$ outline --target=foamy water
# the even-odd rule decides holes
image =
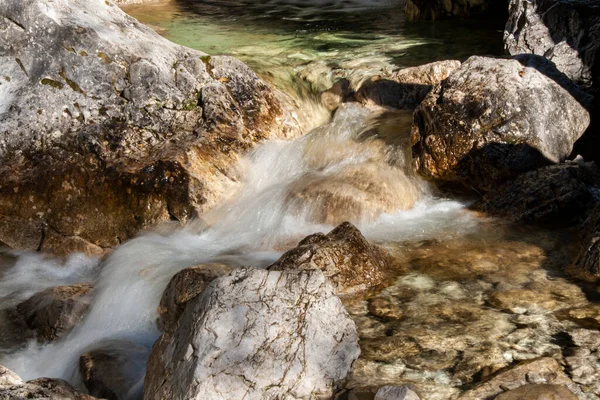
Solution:
[[[150,349],[159,334],[155,324],[160,297],[170,278],[182,268],[206,262],[219,261],[234,265],[267,266],[306,235],[328,231],[347,216],[344,200],[338,208],[336,201],[348,193],[353,196],[357,218],[352,220],[368,238],[380,242],[387,242],[463,234],[476,228],[476,222],[460,202],[435,198],[425,183],[411,173],[404,156],[403,139],[391,145],[377,137],[377,119],[365,109],[349,106],[339,111],[333,121],[294,141],[268,141],[247,156],[241,169],[246,173],[242,190],[229,202],[203,216],[203,221],[191,223],[184,229],[166,226],[142,234],[119,247],[103,263],[75,254],[64,265],[37,254],[20,254],[15,266],[6,271],[0,285],[0,298],[12,298],[9,302],[3,301],[3,306],[12,305],[47,287],[90,281],[95,286],[91,308],[88,314],[70,334],[54,343],[43,345],[33,341],[24,349],[1,356],[0,362],[26,379],[58,376],[79,386],[78,361],[81,354],[103,341],[111,339],[126,339]],[[315,178],[325,186],[349,168],[358,171],[366,167],[370,173],[323,195],[294,197],[298,187]],[[328,206],[331,218],[324,223],[314,211],[315,204]],[[130,394],[131,398],[139,398],[144,370],[139,370],[140,381]],[[386,186],[372,195],[373,185]],[[390,203],[397,204],[396,208],[380,211]],[[397,136],[407,135],[406,126]]]

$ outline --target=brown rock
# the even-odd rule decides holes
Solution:
[[[186,221],[218,203],[240,181],[236,164],[242,153],[266,138],[299,134],[298,123],[273,90],[240,61],[224,56],[213,56],[171,43],[124,13],[112,3],[104,0],[57,0],[47,4],[9,0],[0,4],[0,46],[7,50],[0,62],[0,68],[8,79],[0,81],[0,174],[4,177],[0,190],[0,240],[16,249],[40,250],[62,254],[71,251],[84,251],[95,254],[119,244],[143,229],[163,221]]]
[[[566,319],[575,322],[583,327],[593,329],[600,329],[600,304],[591,304],[581,307],[567,309],[565,310],[561,310],[556,314],[558,318],[564,320]]]
[[[440,19],[468,17],[485,13],[490,13],[499,8],[498,5],[503,3],[493,0],[407,0],[405,6],[405,11],[406,17],[410,20],[436,20]]]
[[[452,60],[446,60],[409,68],[401,69],[387,76],[383,75],[373,77],[363,82],[355,94],[356,99],[366,105],[374,105],[385,106],[402,109],[413,109],[417,107],[435,85],[444,80],[455,70],[461,66],[460,61]]]
[[[525,173],[487,194],[484,198],[473,205],[472,209],[500,216],[512,221],[519,221],[532,222],[549,225],[571,225],[581,222],[597,204],[596,193],[600,185],[600,175],[595,166],[582,165],[574,163],[568,163],[545,167]],[[585,259],[580,262],[587,263]]]
[[[29,328],[36,332],[38,340],[43,341],[52,341],[62,336],[73,328],[85,314],[89,306],[89,301],[85,296],[91,292],[93,287],[87,284],[75,284],[77,285],[54,287],[36,294],[27,300],[17,305],[17,312],[23,316],[25,322]]]
[[[275,263],[267,269],[276,270],[298,269],[303,270],[320,269],[331,281],[337,294],[347,294],[363,290],[381,283],[385,275],[390,272],[389,256],[386,251],[375,245],[370,244],[352,224],[345,222],[326,235],[319,233],[307,237],[300,242],[297,247],[287,252]]]
[[[21,400],[31,399],[82,400],[94,400],[95,398],[79,392],[65,381],[58,379],[41,378],[25,382],[13,372],[0,365],[0,399]]]
[[[224,264],[201,264],[201,265],[189,267],[179,272],[172,277],[162,296],[158,310],[159,316],[157,320],[157,326],[163,333],[174,328],[179,318],[183,312],[187,303],[201,293],[209,282],[218,277],[228,274],[234,268]]]
[[[532,384],[530,385],[525,385],[515,389],[510,390],[495,397],[495,400],[576,400],[579,398],[569,390],[566,386],[551,384]]]
[[[127,341],[111,341],[81,355],[79,365],[83,381],[90,394],[97,397],[113,400],[136,398],[142,398],[142,386],[145,368],[150,349]]]
[[[431,91],[415,111],[412,130],[413,142],[413,157],[417,172],[426,178],[446,182],[459,182],[480,192],[486,192],[497,188],[499,184],[538,167],[565,160],[571,152],[575,142],[584,132],[590,121],[589,113],[566,89],[542,72],[545,65],[527,66],[516,60],[504,60],[474,56],[466,61],[444,81]]]
[[[479,384],[472,389],[462,394],[458,399],[467,400],[471,399],[476,400],[490,398],[499,394],[506,390],[514,389],[531,383],[538,384],[542,384],[565,385],[572,389],[577,388],[563,371],[561,367],[555,359],[549,358],[539,358],[533,360],[522,362],[510,368],[500,371],[485,381]]]

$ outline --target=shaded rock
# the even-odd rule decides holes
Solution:
[[[96,398],[79,392],[65,381],[58,379],[41,378],[25,382],[13,372],[0,365],[0,398],[10,400],[40,399],[73,400],[92,400]]]
[[[404,109],[413,109],[417,107],[435,85],[444,80],[455,70],[461,66],[460,61],[452,60],[447,60],[399,70],[389,75],[375,76],[363,82],[355,94],[356,99],[366,105],[376,105]]]
[[[378,390],[375,396],[375,400],[420,400],[420,397],[412,390],[406,386],[384,386]]]
[[[38,340],[43,341],[51,341],[59,338],[72,329],[86,313],[89,306],[89,299],[85,296],[92,291],[93,287],[87,284],[75,284],[77,285],[55,287],[48,289],[36,294],[27,300],[17,305],[17,310],[19,314],[23,316],[25,322],[30,329],[36,332]]]
[[[495,397],[495,400],[576,400],[579,398],[566,387],[561,385],[543,384],[539,384],[537,385],[525,385],[518,388],[510,390]]]
[[[520,221],[533,222],[551,225],[570,225],[578,223],[585,219],[598,202],[600,190],[600,175],[595,166],[582,165],[573,163],[549,166],[525,173],[489,193],[481,200],[472,205],[472,209],[498,215],[513,221]]]
[[[567,90],[534,68],[525,66],[516,60],[504,60],[473,56],[430,93],[416,110],[412,129],[414,162],[417,172],[426,178],[443,181],[460,182],[479,191],[488,191],[496,188],[499,184],[524,172],[564,160],[571,152],[574,143],[584,132],[590,121],[588,112]]]
[[[591,213],[581,228],[582,233],[581,246],[579,252],[575,261],[570,269],[576,275],[585,279],[594,280],[600,278],[600,206],[597,206]]]
[[[115,246],[143,229],[158,222],[172,220],[185,221],[213,206],[238,184],[239,174],[235,166],[240,154],[265,138],[285,137],[299,133],[297,120],[278,99],[279,95],[242,63],[231,57],[209,55],[171,43],[124,13],[111,2],[100,0],[59,0],[47,3],[7,0],[0,5],[0,46],[5,50],[0,57],[3,78],[0,84],[0,172],[4,178],[0,191],[0,240],[14,248],[53,251],[58,254],[82,250],[94,253]]]
[[[267,268],[272,271],[299,270],[321,270],[332,283],[337,294],[351,293],[363,290],[381,283],[386,274],[390,272],[389,256],[386,251],[375,245],[370,244],[356,227],[346,221],[326,235],[321,233],[311,235],[299,242],[298,246],[282,255],[280,259]]]
[[[483,399],[498,395],[507,390],[515,389],[528,384],[542,384],[563,385],[568,387],[572,392],[579,393],[581,392],[573,382],[566,375],[557,361],[551,358],[541,358],[533,360],[522,362],[513,367],[495,374],[489,379],[479,384],[474,388],[462,394],[459,399],[463,400],[472,399]]]
[[[204,399],[233,398],[261,399],[266,398],[329,398],[341,386],[360,351],[355,327],[321,271],[273,271],[238,268],[229,275],[214,279],[199,296],[190,301],[184,311],[174,332],[165,334],[156,342],[148,363],[144,392],[144,399],[167,398],[200,398]]]
[[[189,267],[179,272],[172,277],[163,294],[158,309],[159,316],[157,320],[157,327],[163,332],[173,329],[188,302],[200,294],[205,289],[206,285],[216,278],[228,274],[233,268],[224,264],[201,264],[201,265]]]
[[[468,17],[484,13],[490,11],[498,10],[498,4],[503,2],[499,2],[492,0],[452,0],[448,1],[442,0],[407,0],[405,6],[405,15],[410,20],[434,20],[450,18]]]
[[[94,349],[85,353],[80,356],[79,365],[83,382],[91,395],[110,400],[115,400],[141,398],[142,394],[145,368],[150,349],[127,341],[111,341],[101,345]]]
[[[584,86],[594,85],[600,88],[600,52],[600,3],[595,1],[573,0],[511,0],[509,7],[509,18],[506,25],[504,35],[505,48],[511,54],[531,53],[546,57],[554,63],[556,67],[570,78]]]

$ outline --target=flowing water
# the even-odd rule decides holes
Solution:
[[[338,109],[333,119],[292,141],[269,141],[259,146],[242,160],[243,186],[234,198],[184,227],[165,225],[144,233],[117,248],[106,260],[101,261],[74,254],[64,263],[38,254],[9,252],[0,255],[0,298],[5,309],[48,287],[84,282],[94,284],[89,314],[66,337],[47,345],[31,340],[21,346],[0,349],[0,362],[28,380],[42,376],[64,378],[79,386],[78,367],[80,354],[110,340],[128,340],[139,346],[146,355],[159,334],[155,324],[158,302],[171,276],[186,267],[212,261],[235,265],[267,266],[306,235],[328,231],[345,219],[354,222],[367,238],[383,245],[408,267],[404,274],[385,291],[368,295],[428,308],[459,301],[463,308],[483,307],[482,298],[496,286],[489,279],[510,281],[506,266],[514,262],[523,263],[516,288],[547,279],[545,259],[560,239],[516,234],[536,243],[520,248],[514,234],[495,230],[495,223],[465,210],[465,202],[444,198],[411,172],[408,140],[410,113],[374,113],[358,106],[346,105]],[[487,22],[460,27],[442,23],[405,23],[400,2],[393,0],[381,0],[245,2],[217,0],[200,2],[174,1],[155,5],[131,6],[125,10],[173,41],[214,54],[230,54],[246,62],[262,76],[305,102],[307,114],[321,108],[311,100],[341,77],[358,80],[377,72],[449,58],[463,59],[472,54],[500,54],[502,37],[497,28]],[[364,356],[351,383],[359,387],[370,377],[376,383],[395,383],[403,373],[417,381],[456,388],[468,380],[415,363],[386,360],[369,352],[370,340],[393,336],[395,318],[387,319],[367,307],[373,298],[346,299],[360,331]],[[140,382],[129,392],[129,398],[140,397],[144,368],[143,361],[132,367]],[[414,316],[407,324],[440,324]],[[501,316],[503,336],[512,325],[507,316]],[[430,297],[416,301],[416,288]],[[495,319],[501,311],[494,311],[482,318]],[[437,370],[456,369],[450,362]],[[476,278],[489,271],[492,278]],[[397,294],[412,291],[409,297]],[[478,294],[469,299],[468,291]],[[461,324],[473,323],[468,317]],[[459,272],[465,264],[467,273]]]

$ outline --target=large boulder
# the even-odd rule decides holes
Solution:
[[[413,109],[417,107],[435,85],[444,80],[455,70],[461,66],[460,61],[454,60],[446,60],[403,69],[394,72],[388,75],[380,75],[372,77],[362,83],[360,87],[355,94],[356,99],[366,105],[375,105],[384,106],[402,109]]]
[[[545,167],[525,173],[490,192],[472,206],[473,209],[501,216],[506,220],[533,222],[543,224],[561,226],[567,226],[579,223],[585,219],[599,202],[598,194],[600,190],[600,175],[595,165],[582,165],[575,163],[565,163]]]
[[[7,0],[0,3],[0,157],[0,240],[14,248],[57,252],[84,251],[97,254],[120,243],[151,224],[166,220],[184,221],[216,204],[238,181],[239,173],[234,166],[241,153],[262,139],[292,135],[299,132],[296,120],[279,100],[280,96],[241,62],[226,56],[211,56],[171,43],[124,13],[111,2],[100,0],[72,0],[33,1]]]
[[[158,309],[159,316],[157,320],[157,326],[160,331],[165,332],[173,329],[184,310],[187,303],[201,293],[205,288],[207,284],[218,277],[228,274],[233,268],[225,264],[213,263],[211,264],[202,264],[186,268],[174,275],[169,282],[162,296]]]
[[[505,48],[511,54],[531,53],[546,57],[556,64],[557,68],[569,77],[584,86],[594,85],[600,88],[600,2],[583,0],[510,0],[509,11],[509,18],[506,25],[504,35]]]
[[[144,371],[150,349],[124,340],[113,340],[98,345],[92,350],[86,352],[80,356],[79,364],[82,380],[91,395],[108,400],[117,400],[141,398],[143,387]]]
[[[272,271],[299,270],[321,270],[331,281],[337,294],[347,294],[357,292],[379,284],[390,271],[390,257],[386,251],[379,247],[368,242],[357,228],[348,222],[344,222],[326,235],[322,233],[313,234],[303,239],[297,246],[284,254],[272,265],[267,268]]]
[[[77,284],[70,286],[63,286],[50,288],[34,295],[16,306],[17,313],[23,318],[29,329],[34,331],[39,341],[51,341],[59,338],[70,331],[81,319],[85,314],[89,308],[90,300],[89,295],[93,288],[90,284]]]
[[[535,68],[517,61],[474,56],[469,59],[431,92],[416,110],[412,129],[414,162],[418,172],[426,178],[442,181],[459,182],[476,190],[485,192],[495,188],[501,183],[522,173],[546,165],[564,160],[571,153],[574,142],[585,132],[590,120],[588,112],[564,87],[539,71],[540,65]]]
[[[5,367],[0,366],[0,399],[21,400],[31,399],[82,400],[94,400],[94,397],[81,393],[65,381],[58,379],[41,378],[25,382],[17,375]]]
[[[176,399],[192,398],[203,399],[242,398],[251,399],[278,398],[331,398],[344,381],[360,351],[355,326],[321,271],[273,271],[239,268],[229,275],[213,280],[198,297],[189,302],[174,331],[163,335],[155,344],[148,363],[143,399],[171,398]]]

